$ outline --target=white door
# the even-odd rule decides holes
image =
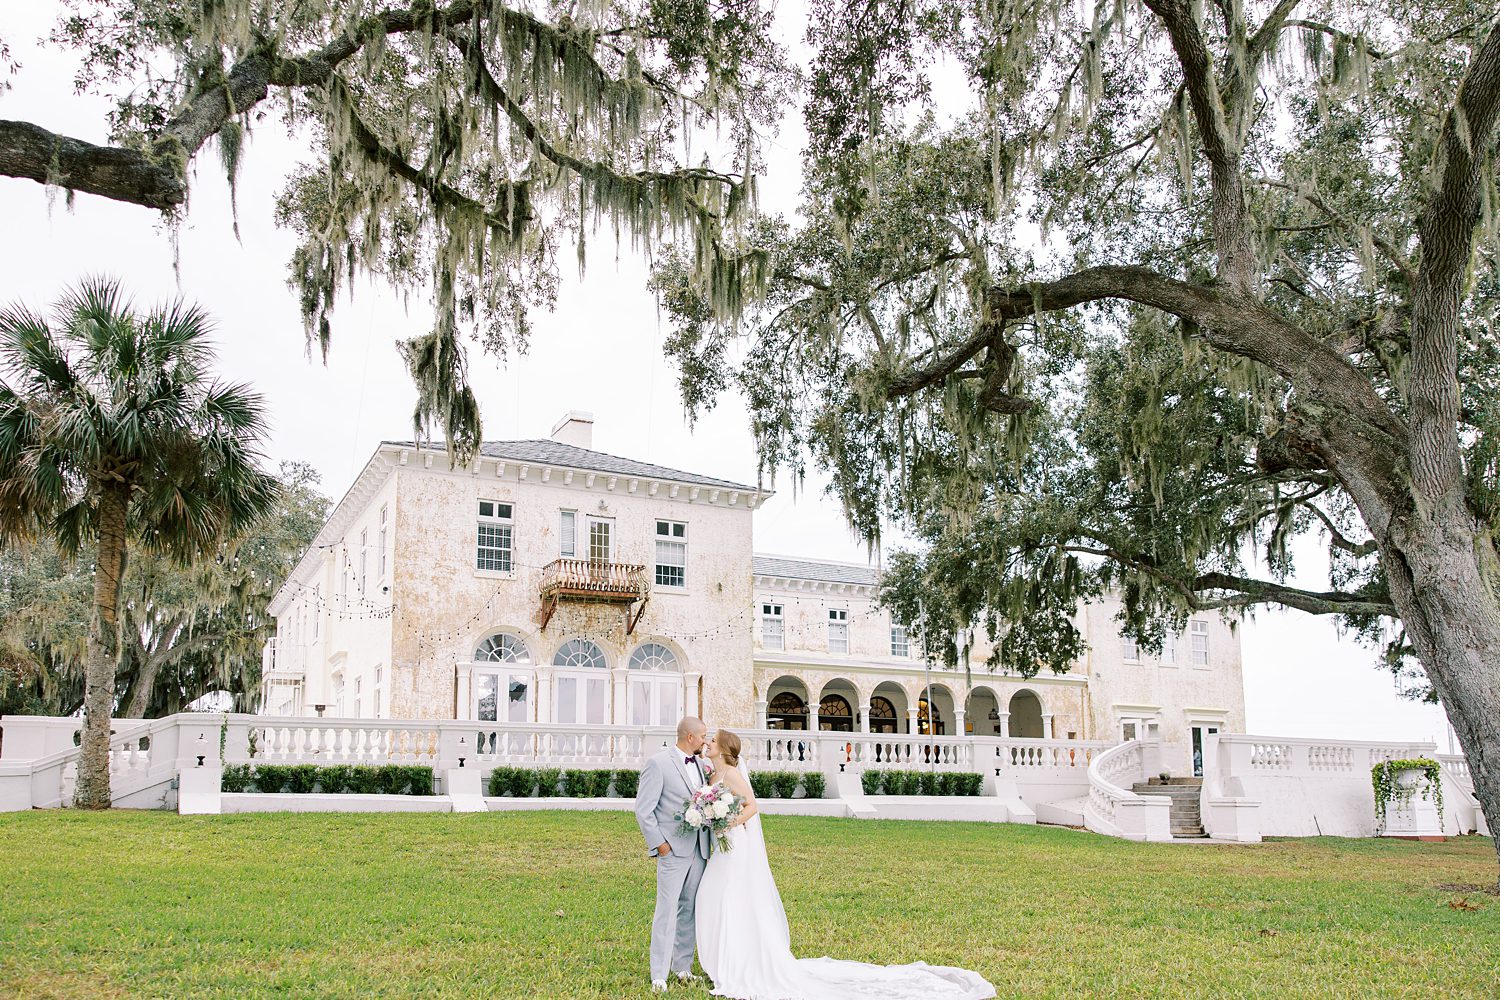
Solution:
[[[608,562],[612,560],[612,537],[613,519],[588,518],[587,557],[591,562]]]
[[[633,726],[662,727],[674,726],[681,717],[682,699],[682,679],[680,674],[651,675],[632,672],[628,692],[628,723]]]
[[[1221,731],[1218,726],[1207,725],[1203,726],[1196,725],[1191,727],[1192,754],[1193,776],[1202,777],[1204,772],[1204,749],[1207,736],[1217,734]]]

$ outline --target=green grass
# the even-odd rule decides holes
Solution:
[[[604,998],[646,997],[646,955],[654,873],[627,813],[586,813],[179,816],[168,813],[0,813],[0,996],[364,996]],[[1492,842],[1473,837],[1442,844],[1321,839],[1241,847],[1137,845],[1066,830],[983,824],[870,822],[772,816],[766,829],[797,952],[898,964],[917,959],[978,969],[1003,996],[1116,997],[1497,997],[1500,991],[1500,897],[1436,886],[1495,882]],[[671,996],[702,998],[706,990],[673,989]],[[1465,894],[1476,910],[1448,905]]]

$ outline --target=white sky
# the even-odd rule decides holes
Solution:
[[[419,295],[407,303],[384,287],[361,282],[338,305],[328,365],[307,357],[295,298],[284,282],[293,239],[272,224],[273,198],[301,152],[274,120],[266,121],[248,143],[238,191],[240,242],[232,236],[227,187],[213,149],[198,157],[189,210],[180,232],[180,276],[174,272],[171,237],[149,210],[80,194],[71,210],[32,181],[0,178],[0,302],[45,306],[69,283],[92,272],[119,276],[142,304],[180,295],[202,302],[218,319],[221,363],[225,376],[250,382],[266,395],[272,420],[269,459],[307,461],[321,472],[324,490],[337,499],[380,439],[408,438],[414,393],[393,344],[430,328],[429,302]],[[582,281],[568,267],[556,313],[537,315],[530,354],[505,368],[476,350],[470,354],[470,376],[481,403],[486,438],[546,437],[555,419],[570,408],[593,411],[597,449],[742,482],[755,482],[757,460],[743,409],[729,398],[694,428],[687,427],[676,391],[675,372],[660,354],[664,329],[645,283],[646,267],[626,253],[614,261],[603,237],[591,241],[590,267]],[[1339,638],[1331,622],[1298,613],[1261,610],[1242,630],[1249,729],[1256,734],[1375,739],[1435,739],[1448,751],[1447,725],[1439,709],[1398,699],[1388,675],[1374,669],[1372,652]],[[0,117],[26,120],[73,137],[104,143],[106,101],[73,95],[71,56],[36,47],[60,4],[8,2],[0,12],[0,32],[23,67],[0,99]],[[788,480],[755,517],[756,551],[864,561],[864,546],[851,536],[821,479],[811,478],[795,499]],[[761,207],[790,213],[795,207],[802,125],[794,113],[769,151],[770,175],[761,182]],[[802,38],[794,13],[782,14],[784,38]],[[1319,559],[1313,545],[1302,561],[1313,570]],[[1324,587],[1314,572],[1303,584]]]

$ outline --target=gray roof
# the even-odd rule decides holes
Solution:
[[[554,467],[578,469],[639,478],[661,480],[748,492],[761,492],[758,487],[713,478],[634,460],[558,442],[550,439],[533,440],[487,441],[480,445],[480,454],[487,457]],[[438,441],[420,445],[424,449],[446,451],[445,443]],[[384,444],[416,448],[420,446],[409,441],[388,441]]]
[[[840,583],[867,586],[877,586],[880,572],[876,567],[769,556],[755,555],[753,559],[753,573],[758,576]]]

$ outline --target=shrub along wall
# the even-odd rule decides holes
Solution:
[[[980,796],[983,788],[983,775],[977,773],[957,772],[946,772],[936,773],[924,771],[894,770],[871,770],[862,773],[861,777],[864,793],[872,795]]]
[[[543,769],[516,767],[497,767],[490,774],[487,785],[488,793],[492,797],[541,798],[563,796],[578,798],[601,798],[605,797],[634,798],[638,789],[639,772],[634,770]]]
[[[805,798],[818,799],[823,797],[825,789],[825,778],[823,774],[815,772],[804,773],[784,771],[753,771],[750,775],[751,786],[756,798],[794,798],[799,787]]]
[[[225,765],[221,782],[222,792],[358,794],[393,794],[427,796],[434,794],[433,769],[428,766],[402,765],[246,765]]]

